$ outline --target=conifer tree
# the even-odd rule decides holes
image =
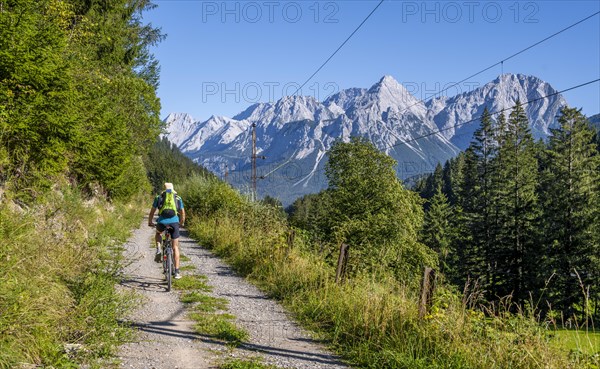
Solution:
[[[443,190],[451,205],[459,205],[462,201],[461,193],[463,185],[466,154],[465,152],[461,152],[456,158],[450,159],[446,166],[444,167],[443,178]]]
[[[425,183],[425,187],[421,195],[424,199],[430,199],[436,194],[438,187],[441,187],[443,183],[443,169],[439,162],[436,166],[432,175],[428,176]]]
[[[559,128],[553,130],[549,141],[541,184],[544,215],[546,251],[549,257],[546,277],[555,273],[551,286],[551,298],[554,308],[563,311],[569,318],[574,313],[582,313],[581,309],[585,304],[584,296],[580,284],[590,288],[597,294],[599,285],[598,264],[600,257],[600,246],[595,234],[600,226],[598,219],[598,184],[600,180],[600,157],[593,141],[594,133],[580,110],[564,107],[559,118]]]
[[[158,74],[157,64],[148,48],[163,38],[159,30],[142,23],[142,12],[153,7],[151,1],[40,0],[3,2],[0,20],[0,153],[1,181],[20,195],[27,192],[31,198],[63,177],[83,188],[103,190],[113,198],[129,196],[147,185],[141,158],[158,136],[161,123],[159,117],[160,105],[156,93]]]
[[[497,116],[493,129],[493,135],[494,153],[493,158],[489,164],[488,193],[488,204],[490,208],[487,214],[490,218],[488,224],[490,228],[489,232],[492,239],[487,251],[487,261],[490,272],[490,276],[488,297],[493,300],[506,295],[506,290],[499,287],[502,282],[503,271],[500,266],[506,265],[506,252],[501,245],[501,242],[505,233],[503,226],[502,215],[504,213],[501,200],[506,194],[505,172],[502,169],[507,155],[500,153],[500,148],[506,144],[508,125],[507,119],[503,112]]]
[[[472,264],[469,245],[471,245],[472,239],[467,229],[467,223],[465,213],[463,209],[465,174],[467,170],[467,153],[461,152],[457,157],[447,161],[444,167],[442,176],[443,180],[442,192],[447,196],[448,201],[452,208],[452,216],[450,220],[451,228],[450,249],[451,253],[448,258],[447,270],[446,277],[458,286],[463,286],[470,276],[470,272],[469,265]]]
[[[446,196],[450,204],[455,204],[455,195],[452,186],[452,181],[453,167],[452,165],[453,159],[449,159],[451,160],[446,161],[443,167],[442,176],[442,191]]]
[[[468,279],[481,281],[483,277],[485,261],[481,245],[474,232],[474,219],[477,215],[477,206],[479,189],[477,167],[477,157],[472,146],[466,149],[460,192],[460,197],[461,201],[460,206],[463,213],[463,219],[465,231],[460,239],[462,258],[463,279]]]
[[[528,293],[536,288],[539,284],[538,274],[539,256],[536,239],[537,235],[536,223],[538,215],[536,185],[538,180],[537,169],[538,165],[536,157],[535,146],[524,110],[518,100],[516,105],[510,115],[505,129],[504,122],[500,121],[498,138],[499,146],[496,159],[498,187],[495,214],[497,221],[496,225],[498,230],[494,262],[497,266],[495,274],[495,290],[498,296],[512,295],[515,302],[522,302],[528,298]]]
[[[151,146],[148,155],[144,157],[144,165],[146,169],[146,173],[152,187],[153,193],[160,193],[163,189],[164,182],[180,183],[190,177],[197,176],[209,177],[214,176],[209,171],[197,164],[187,157],[173,144],[164,137]]]
[[[74,13],[74,30],[78,36],[73,39],[69,54],[75,76],[72,89],[79,92],[70,108],[74,115],[71,145],[74,152],[70,175],[84,185],[91,183],[100,183],[112,197],[124,197],[137,190],[133,180],[123,174],[147,152],[158,136],[161,124],[159,116],[160,104],[156,94],[156,82],[158,78],[158,67],[148,48],[162,40],[160,30],[142,24],[142,13],[154,6],[149,0],[134,1],[118,0],[108,2],[98,1],[70,0]],[[137,172],[144,174],[144,168],[140,165]]]
[[[452,217],[452,209],[448,202],[447,197],[441,192],[441,186],[438,186],[437,191],[431,199],[429,209],[425,215],[423,230],[421,236],[422,242],[433,250],[437,252],[440,260],[440,271],[445,274],[454,274],[454,269],[455,263],[451,258],[455,257],[455,253],[451,249],[453,236]]]
[[[473,272],[481,281],[486,289],[491,290],[492,296],[495,291],[492,285],[492,268],[494,264],[496,235],[495,230],[495,219],[493,215],[493,198],[492,183],[495,176],[493,162],[497,152],[496,139],[493,124],[489,111],[485,108],[481,118],[480,127],[475,131],[473,140],[467,151],[466,167],[464,183],[465,189],[463,209],[468,223],[467,227],[471,236],[473,254],[472,256],[475,260]]]
[[[9,180],[9,186],[16,189],[27,188],[32,192],[34,185],[46,186],[52,183],[51,178],[63,172],[68,167],[67,154],[67,143],[70,132],[69,126],[64,123],[68,102],[73,94],[69,87],[70,79],[68,74],[69,64],[64,58],[68,40],[68,27],[70,16],[68,5],[59,1],[41,0],[39,1],[13,1],[4,3],[0,18],[0,155],[4,156],[0,180]]]

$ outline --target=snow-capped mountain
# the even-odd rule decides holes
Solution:
[[[228,181],[238,187],[249,187],[251,159],[251,138],[252,124],[256,125],[257,153],[267,158],[258,162],[258,175],[266,178],[258,181],[259,196],[269,195],[279,197],[286,205],[305,193],[317,192],[326,187],[324,168],[326,153],[336,139],[348,140],[352,136],[363,136],[368,138],[381,150],[387,153],[398,161],[397,173],[401,179],[432,171],[436,165],[456,155],[469,144],[472,134],[479,124],[478,118],[486,106],[492,112],[512,107],[517,100],[524,102],[556,92],[550,85],[534,77],[506,74],[478,89],[452,97],[440,97],[424,103],[410,94],[407,89],[390,76],[385,76],[369,89],[354,88],[341,91],[322,102],[308,96],[288,96],[274,103],[254,104],[232,118],[214,116],[203,122],[196,121],[187,114],[171,114],[166,119],[166,136],[185,154],[220,176],[228,172]],[[525,106],[535,137],[546,137],[560,108],[567,104],[561,95],[556,95],[546,99],[541,99]]]
[[[562,107],[567,105],[565,99],[549,84],[535,77],[518,74],[505,74],[473,91],[462,93],[451,98],[443,97],[430,100],[426,103],[428,112],[427,118],[435,123],[445,137],[449,139],[462,150],[466,149],[471,141],[473,133],[479,125],[479,118],[486,106],[490,112],[503,112],[507,117],[511,109],[518,100],[522,102],[534,101],[524,106],[534,138],[546,138],[556,123],[556,117]]]
[[[172,113],[164,121],[166,130],[170,141],[179,147],[181,146],[183,142],[194,135],[200,122],[195,122],[191,115],[184,113]]]

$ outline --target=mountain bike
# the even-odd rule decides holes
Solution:
[[[171,227],[167,227],[164,232],[165,232],[162,243],[162,254],[163,258],[162,262],[163,266],[163,271],[165,275],[167,284],[167,292],[171,291],[172,284],[172,280],[174,271],[173,256],[173,252],[172,241],[169,229],[173,229]]]
[[[173,241],[171,238],[171,234],[169,230],[174,228],[168,226],[160,233],[164,233],[164,236],[162,238],[161,253],[162,257],[163,271],[165,274],[165,278],[167,281],[167,292],[171,291],[171,288],[173,284],[173,275],[175,272],[175,267],[173,263]],[[154,224],[151,226],[154,227]]]

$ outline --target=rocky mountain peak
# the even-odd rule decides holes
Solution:
[[[386,152],[398,161],[398,177],[407,178],[433,170],[437,164],[454,156],[467,147],[479,123],[478,118],[486,106],[492,113],[512,107],[517,100],[524,102],[539,99],[524,106],[534,135],[539,138],[547,137],[559,111],[567,102],[559,95],[542,98],[556,92],[549,84],[535,77],[518,74],[504,74],[481,87],[454,96],[434,98],[425,103],[412,96],[406,88],[391,76],[384,76],[369,89],[359,88],[344,89],[321,102],[310,96],[287,96],[273,103],[254,104],[233,118],[214,116],[203,122],[195,122],[188,114],[172,114],[167,117],[167,136],[187,155],[218,174],[226,166],[241,173],[250,170],[249,154],[250,150],[249,128],[253,122],[257,124],[257,145],[261,154],[268,158],[260,163],[266,173],[278,167],[268,186],[263,186],[262,193],[280,198],[285,204],[304,194],[318,191],[327,186],[323,171],[327,151],[336,140],[346,140],[353,136],[366,136],[381,150]],[[232,184],[244,188],[248,183],[241,174]],[[442,134],[431,134],[439,130]]]

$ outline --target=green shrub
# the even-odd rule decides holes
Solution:
[[[206,277],[197,275],[186,275],[181,277],[183,278],[174,280],[173,285],[174,288],[180,290],[192,290],[211,291],[212,287],[206,284]]]
[[[20,362],[67,368],[110,355],[116,344],[125,338],[126,332],[119,324],[130,305],[131,296],[119,294],[114,289],[121,251],[120,245],[127,237],[131,228],[139,224],[139,208],[115,203],[111,204],[97,199],[86,200],[76,191],[67,189],[47,193],[26,209],[20,210],[11,202],[9,193],[0,205],[0,241],[3,246],[0,250],[0,313],[0,368],[13,368]],[[75,355],[64,350],[67,344],[81,345],[82,349]]]
[[[177,191],[184,200],[185,206],[200,217],[204,217],[212,215],[219,211],[234,211],[244,204],[243,200],[233,188],[221,181],[213,177],[208,177],[197,175],[185,181],[177,187]]]
[[[224,341],[231,345],[237,346],[243,341],[248,339],[249,335],[245,330],[238,328],[235,324],[231,322],[235,317],[228,314],[207,314],[203,312],[191,313],[190,318],[196,322],[195,329],[198,333],[213,336],[213,337]]]
[[[475,308],[477,301],[471,302],[442,282],[436,291],[434,303],[429,314],[420,320],[418,312],[419,290],[413,283],[420,275],[405,280],[382,268],[357,273],[342,284],[335,284],[335,268],[317,251],[319,247],[306,245],[306,237],[296,237],[292,246],[287,243],[288,226],[286,222],[261,204],[248,203],[239,194],[237,200],[228,199],[226,203],[238,203],[237,207],[217,206],[215,211],[203,213],[190,220],[191,234],[224,258],[240,273],[247,276],[269,294],[278,298],[297,316],[302,323],[316,331],[355,366],[365,368],[521,368],[543,367],[548,368],[577,368],[595,364],[589,358],[569,357],[567,351],[553,346],[548,332],[537,322],[534,312],[512,313],[514,307],[508,301],[503,306]],[[205,182],[202,186],[222,185]],[[204,189],[204,194],[210,194],[211,190]]]
[[[276,366],[262,364],[259,358],[256,359],[249,359],[245,360],[239,359],[235,359],[229,360],[219,366],[219,369],[276,369]]]

